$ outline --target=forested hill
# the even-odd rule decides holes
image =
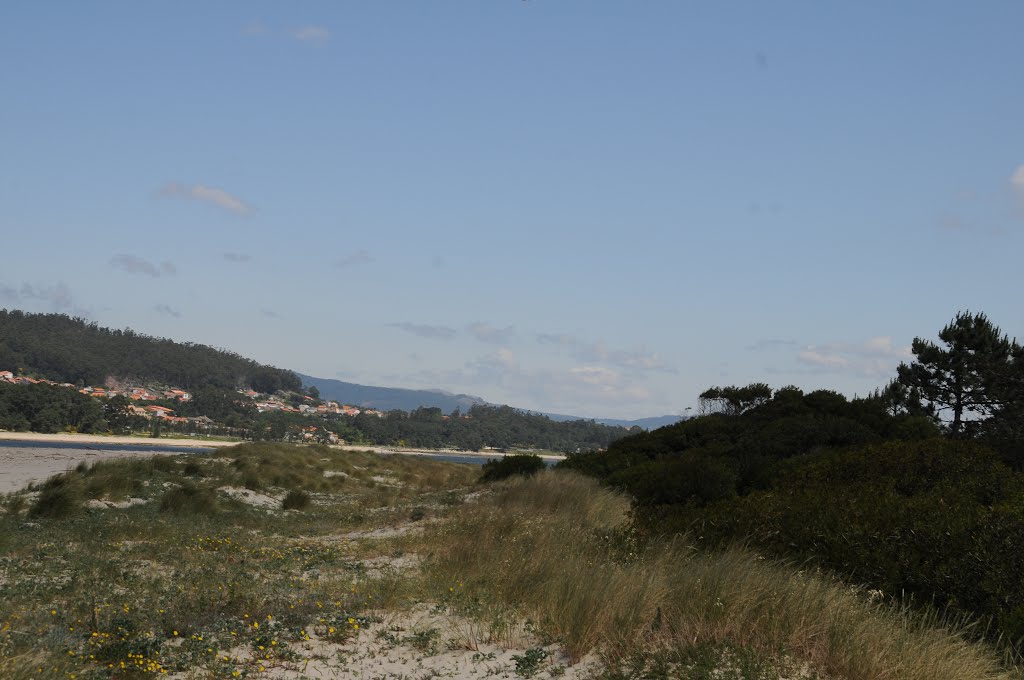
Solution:
[[[242,385],[264,393],[273,393],[279,390],[301,390],[301,381],[293,372],[264,365],[230,352],[199,344],[185,343],[138,334],[129,329],[124,330],[103,328],[94,323],[60,314],[35,314],[14,310],[0,310],[0,369],[61,382],[101,385],[107,377],[144,382],[156,382],[191,390],[209,387],[233,389]]]

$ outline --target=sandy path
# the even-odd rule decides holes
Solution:
[[[225,442],[203,442],[187,439],[181,440],[83,435],[20,433],[0,432],[0,440],[31,443],[33,446],[0,445],[0,493],[7,493],[21,489],[30,483],[43,481],[53,475],[74,467],[80,462],[93,462],[99,460],[153,455],[157,453],[176,456],[176,452],[162,451],[153,447],[173,446],[194,448],[201,447],[229,446],[234,444]],[[132,449],[104,450],[101,446],[110,444],[131,445]],[[69,443],[88,445],[93,444],[98,448],[58,448],[62,444]],[[37,446],[41,443],[53,443],[55,447]]]

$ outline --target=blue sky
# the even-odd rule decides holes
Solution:
[[[863,394],[888,382],[915,336],[931,337],[960,310],[984,311],[1010,335],[1024,336],[1020,260],[1024,242],[1024,5],[1016,1],[875,3],[757,2],[717,3],[493,0],[486,2],[21,3],[0,9],[0,307],[63,312],[152,335],[209,344],[304,373],[368,384],[444,389],[529,408],[594,417],[634,417],[683,412],[710,385],[758,382]]]

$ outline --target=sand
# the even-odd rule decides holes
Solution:
[[[66,443],[83,444],[107,444],[151,446],[162,446],[209,448],[232,446],[242,442],[202,440],[191,438],[163,438],[155,439],[150,437],[59,433],[55,434],[47,434],[27,432],[12,432],[0,431],[0,440],[12,441]]]
[[[30,483],[43,481],[53,475],[61,473],[76,466],[80,462],[93,462],[98,460],[147,456],[157,453],[161,455],[179,455],[175,452],[154,450],[154,447],[174,447],[206,448],[232,446],[233,442],[203,441],[191,439],[156,439],[141,437],[122,437],[74,434],[47,434],[12,432],[0,432],[0,440],[33,443],[32,447],[0,446],[0,493],[8,493],[22,489]],[[59,447],[69,443],[89,445],[96,444],[97,448],[85,449]],[[102,445],[130,445],[132,449],[104,450]],[[38,447],[38,443],[53,443],[54,447]]]

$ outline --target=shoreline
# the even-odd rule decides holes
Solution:
[[[505,452],[491,451],[466,451],[450,449],[419,449],[391,448],[376,446],[343,445],[341,449],[356,450],[370,450],[376,453],[384,455],[444,456],[461,456],[491,459],[523,454],[530,455],[528,451]],[[552,454],[535,454],[543,460],[557,462],[565,459],[566,455]]]
[[[47,434],[43,433],[0,431],[0,441],[7,441],[41,443],[110,444],[139,446],[211,448],[229,447],[248,442],[244,441],[203,440],[188,438],[155,438],[141,436],[103,435],[75,433],[61,433]],[[393,447],[377,445],[363,445],[346,444],[331,446],[343,450],[370,450],[380,454],[418,455],[429,456],[465,456],[489,458],[502,458],[506,456],[531,453],[527,451],[506,452],[492,451],[466,451],[454,449],[428,449]],[[565,459],[565,454],[537,454],[543,460],[558,461]]]
[[[113,444],[139,446],[211,448],[234,446],[243,442],[235,442],[212,440],[200,440],[188,438],[156,438],[137,436],[103,435],[73,433],[60,433],[50,434],[27,432],[12,432],[2,431],[0,435],[0,440],[5,441],[64,444]]]

